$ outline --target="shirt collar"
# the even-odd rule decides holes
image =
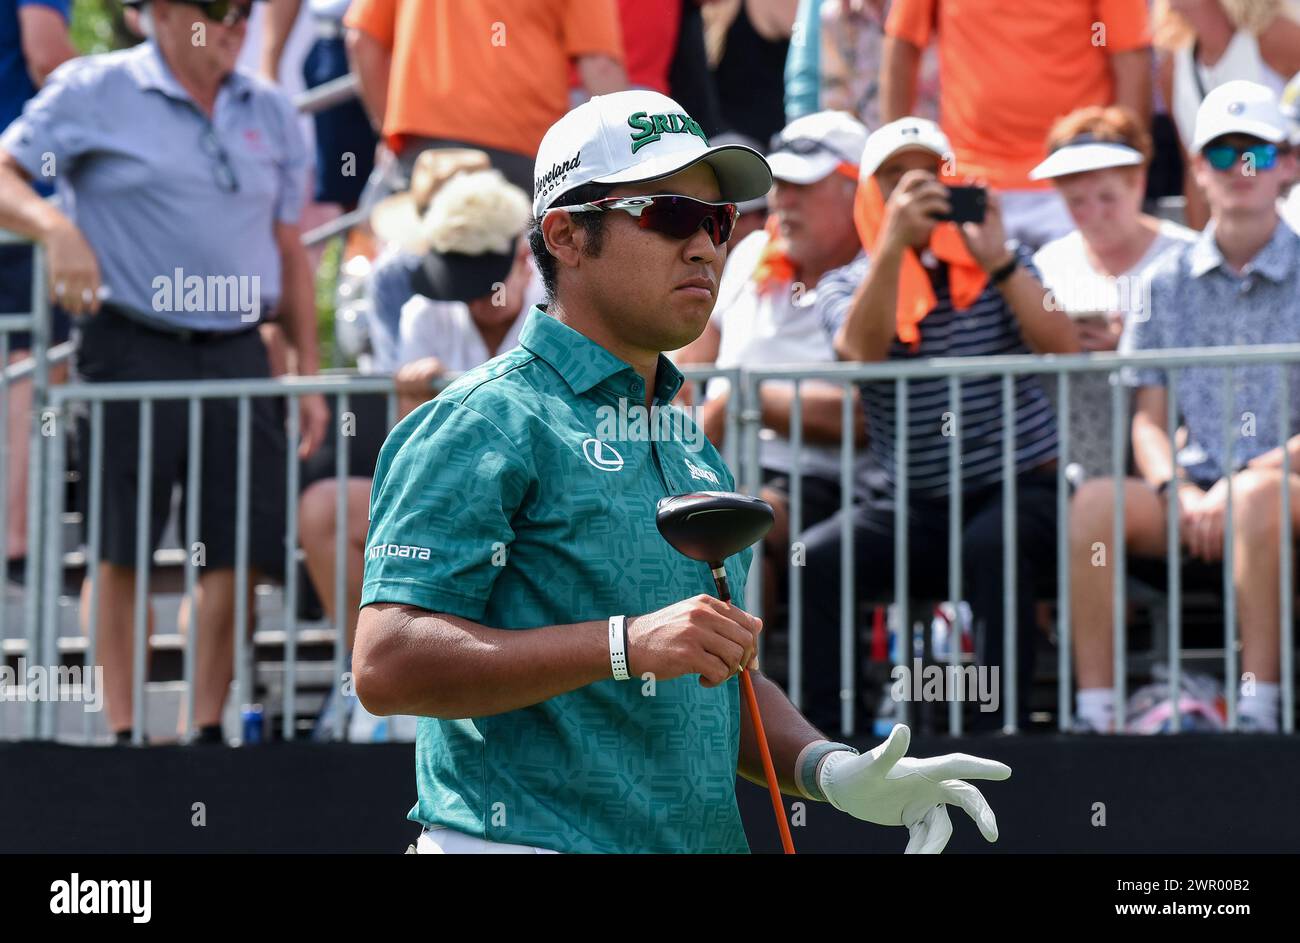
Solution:
[[[1269,240],[1247,265],[1242,274],[1257,273],[1271,281],[1280,282],[1288,278],[1300,259],[1300,238],[1280,217]],[[1200,277],[1218,268],[1225,266],[1225,261],[1215,239],[1215,223],[1210,221],[1192,247],[1189,259],[1190,273],[1193,277]]]
[[[582,395],[613,377],[618,379],[609,385],[619,394],[638,399],[644,396],[640,376],[635,369],[586,336],[546,313],[542,306],[533,306],[519,335],[519,344],[553,367],[563,378],[575,395]],[[658,359],[655,396],[659,401],[668,402],[674,398],[684,382],[682,373],[661,353]]]
[[[163,57],[156,41],[151,39],[139,44],[133,52],[128,68],[141,90],[156,90],[172,98],[192,102],[192,97],[180,84]],[[244,101],[252,94],[252,85],[248,77],[234,69],[223,82],[223,91],[227,91]]]

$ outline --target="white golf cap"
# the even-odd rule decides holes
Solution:
[[[536,161],[533,204],[534,214],[539,217],[565,192],[589,183],[606,184],[636,183],[666,177],[704,161],[715,171],[723,201],[742,202],[763,196],[771,188],[771,173],[763,156],[753,149],[739,145],[710,146],[702,129],[673,99],[649,90],[632,90],[594,97],[566,114],[547,131],[540,145]]]
[[[1141,165],[1144,160],[1141,152],[1121,142],[1100,140],[1090,133],[1084,133],[1065,142],[1052,151],[1049,156],[1032,170],[1029,175],[1030,180],[1042,180],[1109,168]]]
[[[860,177],[865,178],[872,175],[888,159],[899,151],[911,149],[923,149],[943,158],[952,155],[951,145],[947,137],[935,122],[922,118],[909,116],[890,122],[871,133],[866,142],[860,161]]]
[[[1290,131],[1276,95],[1265,86],[1244,80],[1234,80],[1214,88],[1206,95],[1197,112],[1194,129],[1192,152],[1199,153],[1210,141],[1227,134],[1244,134],[1259,138],[1270,143],[1281,143],[1289,139]]]
[[[825,178],[844,162],[856,167],[861,157],[868,135],[866,127],[846,112],[822,111],[793,120],[773,141],[768,160],[774,179],[796,184],[810,184]]]

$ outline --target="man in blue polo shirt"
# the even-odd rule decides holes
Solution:
[[[699,126],[672,100],[651,91],[631,91],[593,98],[556,123],[542,141],[537,163],[531,245],[551,302],[530,312],[517,348],[469,372],[401,422],[384,445],[375,475],[361,613],[354,656],[357,694],[372,712],[417,714],[417,802],[409,817],[424,826],[417,848],[423,852],[743,852],[748,850],[735,799],[735,775],[761,781],[762,771],[750,718],[740,702],[736,672],[752,662],[760,620],[711,596],[708,569],[671,549],[655,530],[655,504],[667,494],[735,487],[732,475],[692,421],[670,405],[683,377],[661,351],[679,348],[700,335],[711,313],[738,202],[765,194],[771,175],[758,153],[739,146],[709,147]],[[962,756],[917,761],[904,758],[910,735],[902,725],[870,754],[825,740],[756,669],[755,686],[781,788],[877,823],[909,826],[911,851],[940,851],[952,832],[945,804],[959,802],[994,841],[996,821],[979,792],[957,777],[1003,779],[1011,770],[999,763]],[[725,562],[734,591],[741,598],[749,553]]]
[[[297,220],[305,194],[306,151],[292,106],[280,91],[234,69],[252,0],[193,3],[151,0],[144,4],[151,39],[134,48],[65,62],[0,138],[0,225],[41,242],[46,252],[51,295],[77,319],[77,373],[88,382],[171,381],[267,377],[270,366],[258,329],[262,319],[277,316],[294,346],[298,371],[313,374],[318,360],[313,289]],[[222,706],[233,674],[237,409],[235,400],[208,400],[203,403],[198,540],[205,546],[196,617],[195,724],[200,742],[220,742]],[[103,506],[98,650],[104,662],[109,730],[119,739],[143,740],[132,701],[132,632],[137,552],[138,404],[107,403],[104,410]],[[267,471],[251,490],[250,568],[273,574],[283,565],[285,435],[281,408],[269,398],[251,401],[251,452]],[[184,400],[171,400],[155,404],[149,534],[140,537],[156,547],[166,522],[174,486],[187,482],[188,410]],[[302,400],[303,453],[318,445],[330,420],[322,397],[305,395]],[[67,215],[38,197],[30,183],[52,179],[75,198]]]

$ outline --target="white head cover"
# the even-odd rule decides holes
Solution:
[[[566,114],[548,130],[540,145],[536,162],[533,201],[534,215],[540,217],[565,192],[588,183],[613,184],[642,182],[668,176],[701,162],[709,164],[716,174],[723,201],[740,202],[761,197],[771,188],[771,172],[759,152],[741,145],[710,146],[702,129],[673,99],[649,90],[632,90],[594,97]]]
[[[1206,95],[1197,112],[1191,153],[1198,153],[1215,138],[1233,133],[1249,135],[1274,144],[1287,141],[1291,133],[1276,95],[1268,87],[1244,80],[1234,80],[1214,88]]]
[[[1062,144],[1030,172],[1029,178],[1033,180],[1049,179],[1108,168],[1139,165],[1143,163],[1143,156],[1139,151],[1121,142],[1099,140],[1090,133],[1084,133]]]
[[[860,176],[864,179],[872,175],[887,160],[897,152],[910,149],[924,149],[942,158],[952,157],[952,147],[947,137],[936,123],[927,119],[915,117],[904,117],[880,127],[868,137],[860,160]]]
[[[866,127],[846,112],[823,111],[798,118],[787,125],[774,141],[768,159],[773,177],[782,181],[798,184],[809,184],[825,178],[843,164],[858,166],[868,135]]]

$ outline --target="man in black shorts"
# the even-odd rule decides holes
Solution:
[[[295,349],[298,371],[315,373],[318,358],[312,285],[298,224],[307,158],[292,106],[283,94],[234,69],[252,3],[235,4],[221,20],[209,19],[199,6],[157,1],[148,3],[151,39],[129,51],[79,59],[61,66],[0,138],[0,225],[41,242],[47,254],[51,293],[78,322],[78,374],[87,382],[180,381],[267,377],[270,370],[257,326],[268,313],[277,313]],[[237,429],[237,401],[208,400],[203,403],[198,543],[186,550],[201,568],[193,626],[196,630],[195,713],[198,740],[220,742],[222,706],[233,674]],[[98,586],[98,655],[104,667],[108,729],[120,740],[144,741],[132,700],[134,599],[137,570],[136,510],[140,403],[105,403],[102,466],[82,473],[101,475],[103,508]],[[253,571],[276,572],[282,565],[286,446],[279,406],[254,399],[250,413],[251,475],[248,562]],[[159,401],[153,405],[148,549],[158,545],[175,486],[187,482],[188,409],[186,401]],[[300,454],[310,453],[324,436],[329,414],[321,396],[302,396]],[[48,165],[58,168],[58,181],[76,197],[71,218],[40,199],[29,184]],[[195,46],[189,38],[201,25],[208,42]]]

